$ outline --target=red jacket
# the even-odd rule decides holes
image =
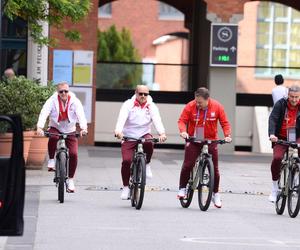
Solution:
[[[205,110],[200,110],[199,115],[197,126],[204,126],[204,133],[205,139],[215,140],[218,139],[217,123],[219,119],[219,121],[221,126],[223,130],[224,136],[226,137],[231,135],[231,128],[223,107],[220,103],[213,99],[209,98],[205,122],[204,123]],[[194,100],[187,104],[182,112],[178,121],[178,125],[180,132],[187,132],[190,136],[194,136],[195,127],[196,125],[196,121],[198,110],[196,106],[196,101]]]

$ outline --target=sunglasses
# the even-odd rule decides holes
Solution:
[[[148,93],[138,93],[140,97],[141,96],[148,96],[150,94]]]
[[[60,90],[59,92],[60,94],[64,93],[68,93],[70,91],[66,90]]]

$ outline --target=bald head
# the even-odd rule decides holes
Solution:
[[[136,90],[135,92],[137,101],[141,104],[145,103],[146,101],[147,103],[147,97],[149,94],[149,88],[145,85],[137,85]]]
[[[9,68],[4,71],[4,75],[6,78],[11,80],[12,79],[15,77],[15,73],[13,69],[11,68]]]

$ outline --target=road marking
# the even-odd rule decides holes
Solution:
[[[115,231],[123,230],[121,231],[125,230],[129,231],[131,230],[135,230],[135,228],[127,227],[97,227],[97,230],[117,230]]]
[[[299,248],[300,246],[300,241],[290,240],[277,240],[262,238],[230,238],[226,237],[222,238],[198,237],[200,238],[185,238],[179,239],[184,242],[189,242],[203,244],[225,245],[243,246],[270,247],[274,247],[278,246],[283,247],[288,247]]]

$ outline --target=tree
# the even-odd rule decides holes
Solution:
[[[131,37],[129,29],[124,28],[119,32],[113,24],[108,30],[104,31],[98,31],[98,47],[97,60],[102,62],[97,69],[97,78],[98,80],[97,87],[104,88],[110,88],[121,89],[134,88],[137,84],[141,84],[142,69],[141,65],[136,63],[142,61],[137,50],[134,46]],[[117,62],[119,63],[112,63]]]
[[[65,29],[62,23],[66,20],[69,20],[74,23],[78,22],[84,18],[88,13],[90,9],[91,5],[90,0],[2,0],[4,14],[12,21],[19,17],[27,21],[30,35],[36,43],[46,45],[53,44],[54,40],[43,35],[42,22],[48,22],[50,26],[54,27],[63,32],[65,36],[69,39],[73,41],[77,41],[81,38],[80,34],[77,30],[73,29]]]

